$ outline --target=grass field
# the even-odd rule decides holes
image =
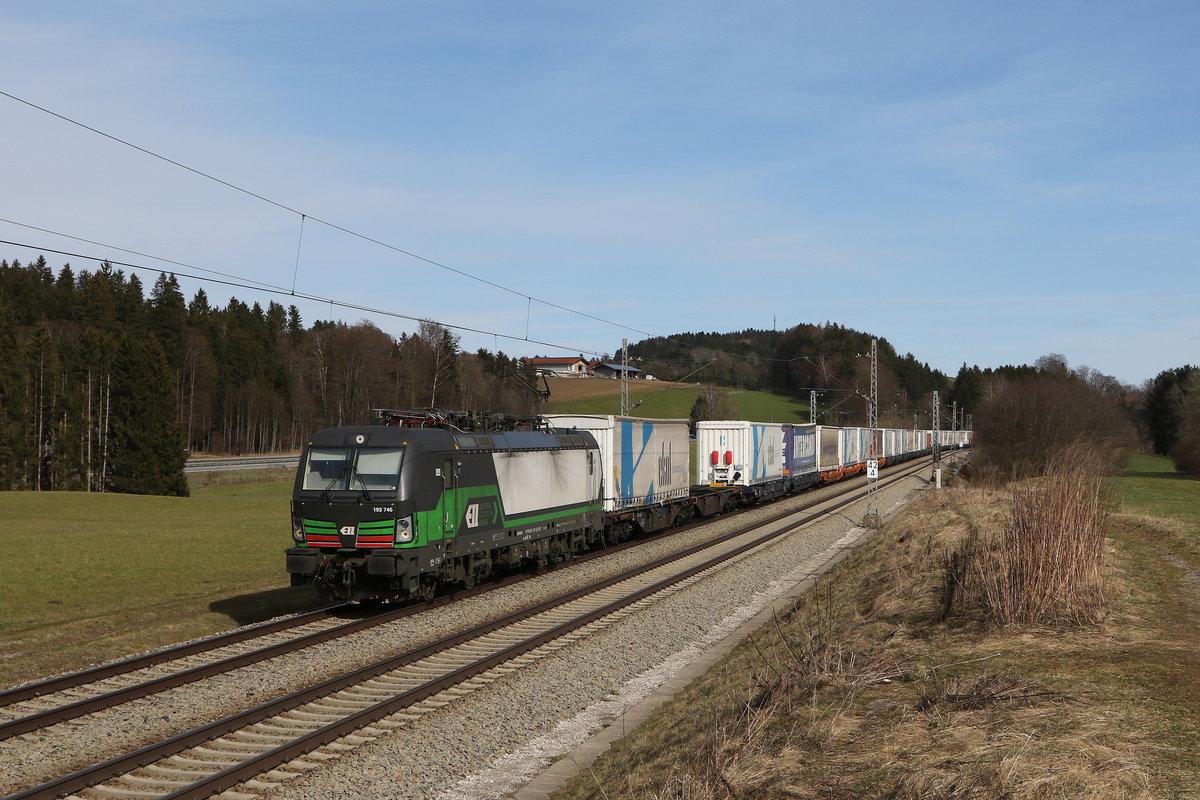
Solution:
[[[0,564],[3,602],[0,606],[0,682],[10,683],[30,676],[78,666],[277,615],[316,602],[310,592],[289,589],[281,551],[289,545],[290,480],[196,488],[190,498],[50,492],[0,492],[1,545],[6,555]]]
[[[1169,458],[1133,452],[1129,458],[1125,473],[1116,483],[1125,510],[1178,520],[1183,523],[1192,525],[1197,535],[1200,536],[1200,481],[1177,472]]]

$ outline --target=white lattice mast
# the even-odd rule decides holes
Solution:
[[[867,458],[867,509],[864,518],[864,527],[877,527],[880,523],[876,493],[879,476],[878,429],[878,358],[877,339],[873,338],[871,343],[870,360],[870,388],[868,402],[868,416],[869,440]]]
[[[940,410],[940,403],[939,392],[935,390],[933,394],[932,423],[933,476],[936,489],[941,487],[941,473]]]
[[[622,342],[621,365],[621,370],[620,415],[627,416],[630,410],[628,378],[628,346],[627,339],[623,337]]]

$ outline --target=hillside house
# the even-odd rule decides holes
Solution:
[[[524,359],[525,363],[540,373],[554,376],[575,377],[589,377],[588,363],[581,355],[577,357],[532,357]]]

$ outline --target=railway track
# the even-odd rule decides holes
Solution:
[[[250,791],[264,789],[315,767],[333,755],[320,749],[353,747],[421,717],[611,622],[656,597],[676,592],[741,555],[761,547],[822,514],[831,514],[864,494],[861,482],[797,509],[787,511],[604,580],[375,663],[11,796],[10,800],[58,797],[81,791],[81,797],[206,797],[242,784]],[[908,477],[927,466],[921,462],[897,468],[880,486]]]

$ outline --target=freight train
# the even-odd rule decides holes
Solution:
[[[334,428],[316,432],[303,450],[292,499],[292,546],[285,552],[292,585],[313,585],[332,598],[354,601],[394,601],[413,597],[432,598],[447,584],[471,587],[498,570],[532,564],[541,567],[566,560],[587,550],[864,472],[871,454],[871,429],[737,421],[702,421],[696,424],[694,469],[689,420],[598,415],[551,415],[523,418],[424,410],[376,410],[380,424]],[[876,429],[875,458],[881,466],[924,455],[937,443],[944,448],[970,446],[971,432]]]

